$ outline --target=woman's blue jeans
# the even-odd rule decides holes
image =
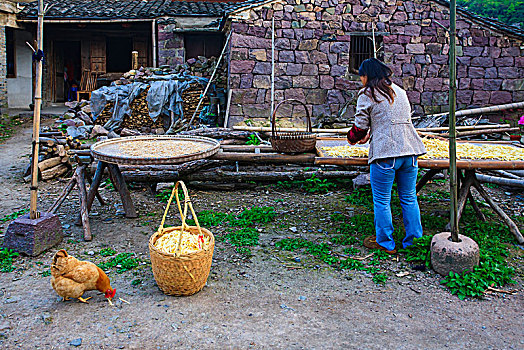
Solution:
[[[406,156],[394,158],[380,159],[373,162],[370,167],[370,177],[374,207],[374,220],[377,243],[386,249],[391,250],[395,249],[395,243],[393,239],[393,233],[394,229],[392,220],[391,207],[391,195],[393,183],[396,177],[399,198],[402,209],[403,219],[406,235],[402,243],[404,249],[413,243],[413,238],[420,238],[423,233],[421,222],[419,206],[417,201],[416,190],[416,184],[418,169],[417,156]]]

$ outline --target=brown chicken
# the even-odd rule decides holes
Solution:
[[[110,286],[110,281],[104,271],[91,262],[85,261],[81,261],[72,256],[68,255],[66,251],[62,249],[55,254],[51,267],[51,284],[54,290],[62,297],[64,301],[69,300],[69,298],[76,298],[81,302],[86,303],[91,297],[86,299],[81,298],[85,291],[93,290],[97,290],[104,293],[110,304],[117,291]]]

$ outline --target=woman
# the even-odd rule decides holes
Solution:
[[[377,59],[372,58],[364,61],[359,68],[359,75],[364,88],[360,90],[358,99],[354,125],[348,133],[348,140],[350,144],[370,142],[369,152],[370,176],[374,206],[374,220],[376,235],[365,238],[364,245],[369,248],[383,250],[390,254],[396,254],[395,243],[392,236],[394,231],[390,205],[393,182],[396,177],[406,235],[402,243],[403,248],[412,244],[414,238],[422,237],[422,228],[419,208],[416,195],[416,182],[418,169],[417,157],[427,152],[411,121],[411,108],[405,91],[390,80],[393,71]]]

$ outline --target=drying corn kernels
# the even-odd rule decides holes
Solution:
[[[487,144],[457,143],[457,159],[475,159],[479,160],[486,159],[492,159],[508,161],[515,161],[524,160],[524,149],[507,145]],[[448,141],[430,138],[424,138],[422,140],[426,148],[427,153],[419,157],[421,159],[447,159],[449,156],[449,146]],[[336,157],[368,157],[368,148],[358,146],[344,145],[345,146],[321,147],[329,156]]]
[[[180,254],[183,255],[194,253],[199,251],[203,249],[207,249],[210,243],[210,239],[207,235],[193,234],[184,230],[182,237],[180,250]],[[166,253],[176,254],[177,249],[181,231],[177,230],[173,230],[164,234],[155,241],[154,246],[158,249]]]

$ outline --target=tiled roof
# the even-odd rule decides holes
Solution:
[[[114,19],[151,19],[166,16],[222,16],[227,12],[251,3],[262,2],[259,0],[237,1],[233,0],[217,1],[216,0],[200,1],[154,0],[44,0],[45,3],[53,4],[52,8],[45,14],[45,19],[93,20]],[[37,1],[29,3],[25,3],[24,9],[18,14],[18,18],[23,19],[36,19],[37,15]]]

